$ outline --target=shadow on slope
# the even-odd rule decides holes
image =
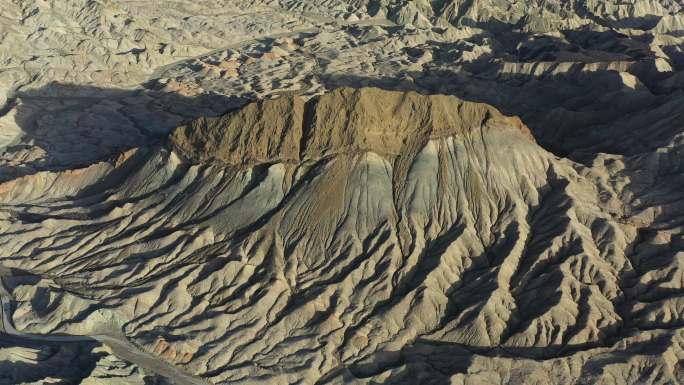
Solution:
[[[0,334],[0,351],[4,349],[25,349],[36,354],[36,363],[16,361],[0,361],[0,384],[21,383],[40,381],[50,377],[64,379],[72,383],[79,383],[90,375],[96,367],[97,363],[107,353],[94,351],[99,342],[90,343],[86,342],[74,343],[40,343]]]
[[[193,118],[219,115],[244,104],[244,99],[215,94],[205,94],[193,96],[185,96],[178,93],[151,89],[140,89],[126,90],[64,84],[55,82],[38,89],[19,92],[3,112],[12,114],[15,122],[22,132],[20,143],[6,148],[1,156],[4,160],[0,166],[0,181],[42,170],[63,169],[81,167],[128,149],[158,143],[173,128]]]
[[[324,77],[323,81],[327,88],[371,86],[389,90],[414,91],[426,94],[450,94],[465,100],[490,104],[508,115],[518,115],[531,130],[538,144],[558,156],[589,164],[598,153],[632,155],[652,151],[666,144],[684,129],[675,124],[665,127],[660,124],[684,114],[681,103],[674,103],[682,94],[656,95],[640,83],[633,85],[627,84],[624,76],[617,71],[610,70],[594,71],[583,71],[585,65],[581,63],[575,64],[564,74],[544,74],[540,75],[518,74],[502,77],[505,63],[500,63],[481,74],[471,75],[447,71],[408,72],[404,78],[374,78],[352,75],[333,75]]]
[[[393,352],[382,351],[375,354],[363,363],[352,364],[347,368],[354,378],[366,378],[376,376],[390,370],[389,375],[384,379],[384,383],[391,384],[419,383],[423,384],[442,385],[452,384],[452,376],[460,374],[467,376],[480,372],[487,373],[487,369],[477,365],[474,361],[480,358],[502,359],[500,365],[508,365],[506,359],[534,361],[541,369],[547,359],[534,358],[542,351],[553,349],[563,352],[548,360],[562,359],[576,353],[582,349],[566,350],[562,347],[534,348],[466,347],[458,344],[423,339],[419,338],[413,343]],[[626,344],[613,351],[604,351],[598,350],[594,353],[588,353],[577,378],[584,383],[593,383],[601,377],[607,367],[618,364],[633,365],[630,361],[636,356],[661,357],[670,349],[676,337],[671,333],[663,333],[656,336]],[[524,368],[522,364],[517,370],[514,366],[500,369],[508,374],[512,383],[516,383],[516,377],[529,379],[533,367]],[[635,372],[625,372],[625,377],[634,376],[640,381],[647,380],[653,371],[645,366]],[[342,370],[332,374],[331,377],[342,374]],[[490,373],[497,370],[493,367],[488,369]],[[591,345],[584,348],[591,349]],[[669,373],[676,376],[678,373]]]

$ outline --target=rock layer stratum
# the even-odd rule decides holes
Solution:
[[[174,130],[170,137],[170,146],[187,159],[195,161],[215,160],[225,164],[246,165],[279,162],[298,162],[336,155],[369,151],[388,156],[415,156],[415,152],[432,139],[457,135],[482,135],[483,131],[493,129],[515,129],[531,137],[529,130],[518,118],[505,116],[491,106],[463,101],[454,96],[440,95],[424,96],[414,92],[392,92],[371,88],[358,89],[345,88],[308,100],[296,95],[249,104],[237,111],[221,117],[199,119]]]

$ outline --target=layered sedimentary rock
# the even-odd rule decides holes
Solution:
[[[19,305],[13,319],[18,328],[36,332],[98,333],[121,328],[135,343],[187,371],[217,383],[357,383],[372,382],[407,383],[414,373],[424,382],[519,381],[531,373],[547,384],[579,379],[602,382],[620,372],[622,382],[647,381],[651,373],[666,382],[680,379],[682,358],[677,279],[681,266],[676,249],[652,259],[662,243],[675,246],[679,231],[664,224],[681,209],[674,205],[665,214],[659,191],[680,183],[663,152],[659,161],[644,159],[631,163],[605,156],[590,168],[557,157],[538,146],[519,119],[505,116],[487,105],[463,101],[451,96],[346,88],[307,101],[294,95],[251,104],[218,118],[197,120],[174,130],[165,146],[139,149],[79,171],[81,188],[36,190],[30,197],[20,187],[63,178],[65,174],[41,173],[2,185],[6,228],[2,243],[8,255],[2,264],[32,271],[55,282],[41,288],[19,282],[11,290]],[[644,166],[656,174],[652,179],[637,181],[633,170]],[[598,356],[616,362],[613,370],[602,364]]]
[[[474,135],[492,129],[516,129],[531,138],[531,134],[518,118],[503,116],[500,112],[488,105],[462,101],[455,96],[441,95],[424,96],[414,92],[400,93],[371,88],[359,89],[343,88],[310,100],[297,96],[291,96],[249,104],[235,112],[221,117],[200,119],[178,128],[171,135],[169,144],[183,156],[194,161],[216,160],[225,164],[246,165],[279,162],[298,162],[317,159],[338,154],[370,151],[391,157],[412,156],[431,139],[456,135]]]

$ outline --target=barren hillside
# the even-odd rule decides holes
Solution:
[[[136,384],[684,384],[684,4],[674,0],[586,1],[190,1],[0,1],[0,296],[3,304],[0,340],[0,384],[33,383]]]

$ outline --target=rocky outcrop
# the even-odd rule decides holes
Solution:
[[[505,116],[491,106],[464,101],[450,95],[422,95],[415,92],[396,92],[372,88],[341,88],[309,100],[299,96],[284,96],[273,100],[257,101],[224,116],[213,118],[202,118],[173,130],[169,140],[170,146],[185,158],[198,162],[212,160],[234,165],[252,165],[277,162],[300,162],[334,155],[358,153],[368,151],[393,157],[405,154],[413,154],[431,139],[457,135],[481,135],[484,130],[515,130],[533,140],[531,134],[518,118]]]

